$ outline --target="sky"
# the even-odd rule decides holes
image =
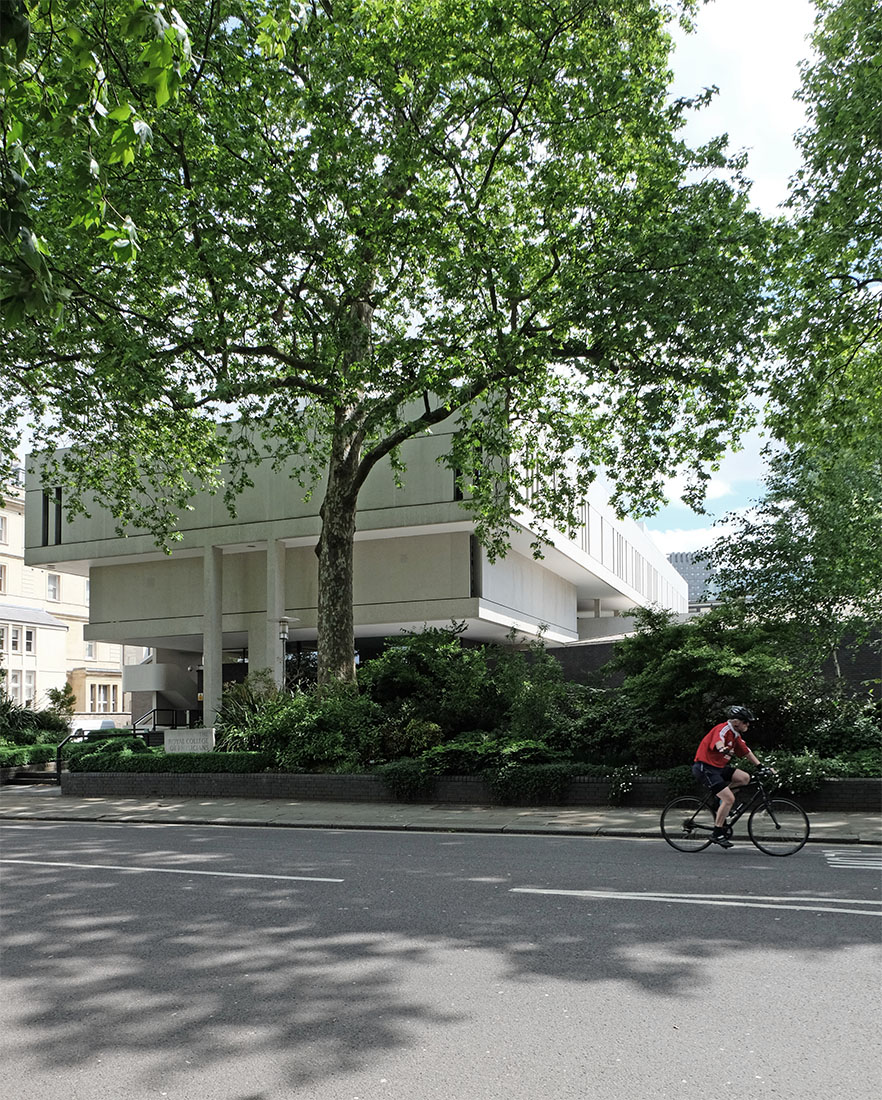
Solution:
[[[799,157],[791,137],[805,122],[802,105],[792,98],[800,83],[798,63],[810,54],[807,39],[813,28],[815,9],[811,0],[713,0],[699,10],[694,35],[676,34],[677,48],[673,58],[675,95],[690,95],[709,85],[716,85],[720,91],[710,106],[699,113],[684,132],[693,145],[721,133],[728,133],[730,151],[747,150],[749,159],[746,175],[754,181],[751,200],[763,212],[772,216],[786,197],[788,178],[799,168]],[[726,525],[711,526],[726,513],[743,508],[762,495],[761,436],[753,430],[742,441],[742,451],[726,455],[710,483],[706,503],[707,514],[702,515],[677,502],[678,481],[669,482],[667,494],[672,503],[645,522],[648,531],[664,553],[698,550],[726,531]]]

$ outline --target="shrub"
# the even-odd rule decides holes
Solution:
[[[232,726],[229,716],[217,746],[222,751],[258,751],[270,753],[279,766],[287,770],[320,772],[351,771],[369,765],[382,757],[382,710],[369,699],[345,687],[291,695],[277,691],[257,701],[253,710],[241,709],[236,716],[239,726]]]
[[[23,734],[34,731],[52,731],[53,735],[70,732],[66,718],[51,710],[36,710],[20,706],[0,691],[0,736],[11,741]]]
[[[882,777],[882,749],[875,747],[850,754],[843,759],[849,776],[858,777]]]
[[[465,731],[477,729],[491,731],[501,724],[508,712],[508,705],[492,675],[490,666],[500,652],[494,647],[461,645],[462,624],[453,624],[448,629],[430,628],[418,633],[405,633],[378,656],[367,662],[358,670],[359,685],[368,697],[381,706],[391,724],[402,728],[415,718],[439,725],[445,738],[453,738]]]
[[[501,743],[489,735],[478,731],[470,734],[465,734],[456,740],[432,748],[423,753],[420,759],[432,774],[445,775],[466,775],[479,774],[491,768],[497,768],[502,764]]]
[[[808,793],[818,789],[824,778],[842,778],[848,774],[848,768],[845,762],[839,759],[825,759],[810,751],[798,755],[787,753],[773,753],[768,755],[765,761],[777,771],[776,787],[797,794]]]
[[[24,765],[30,762],[30,752],[29,747],[25,746],[6,745],[0,745],[0,767],[8,767]]]
[[[574,764],[552,763],[548,764],[510,764],[488,774],[487,778],[494,800],[503,804],[532,805],[545,803],[558,804],[564,801],[570,779],[580,771]]]
[[[93,740],[67,742],[62,748],[62,759],[68,761],[71,770],[83,770],[74,768],[72,761],[77,760],[86,755],[111,754],[124,750],[135,753],[148,751],[148,746],[144,740],[130,734],[114,737],[108,737],[109,731],[100,731],[102,736]]]
[[[413,801],[430,797],[436,773],[421,759],[403,758],[379,766],[375,769],[393,797],[402,801]]]
[[[103,752],[80,755],[69,762],[69,770],[73,772],[97,771],[104,772],[189,773],[250,773],[267,770],[274,762],[269,754],[257,752],[164,753],[161,749],[145,752],[132,752],[126,749],[119,752]]]
[[[418,756],[439,745],[443,738],[441,725],[423,718],[416,717],[406,720],[405,714],[399,714],[398,721],[389,721],[383,726],[380,741],[380,751],[383,758],[387,760]]]

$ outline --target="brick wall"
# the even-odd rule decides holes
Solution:
[[[290,799],[365,802],[387,802],[396,801],[378,775],[330,775],[263,772],[247,774],[199,773],[110,773],[62,772],[62,795],[90,796],[189,798],[286,798]],[[819,791],[795,797],[807,811],[882,812],[882,780],[874,779],[824,780]],[[479,776],[437,778],[429,802],[488,805],[491,801],[489,789]],[[672,795],[664,780],[640,776],[620,804],[632,807],[662,807]],[[609,785],[605,780],[579,776],[570,782],[565,805],[608,806]]]

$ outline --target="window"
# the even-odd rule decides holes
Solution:
[[[0,563],[0,592],[6,592],[6,565]]]
[[[0,653],[1,653],[6,651],[7,635],[7,627],[4,625],[0,625]]]
[[[90,684],[90,713],[107,713],[117,711],[118,695],[117,685],[101,684]]]
[[[25,646],[25,652],[31,654],[35,653],[35,638],[36,632],[34,628],[25,628],[24,632]]]
[[[17,626],[12,626],[10,632],[10,652],[15,653],[21,653],[21,627]]]
[[[58,487],[53,490],[44,490],[42,500],[42,546],[61,544],[62,538],[62,489]]]
[[[4,515],[0,515],[0,543],[4,544],[8,543],[8,518]]]
[[[95,659],[95,642],[91,641],[87,641],[85,644],[85,655],[86,659]]]
[[[24,704],[29,707],[34,705],[36,697],[36,673],[32,670],[26,670],[24,676],[24,681],[25,695]]]
[[[21,705],[21,674],[20,670],[10,670],[8,678],[9,680],[9,697],[17,704]]]
[[[61,579],[59,574],[53,573],[47,573],[47,591],[48,599],[52,601],[60,601],[60,587]]]

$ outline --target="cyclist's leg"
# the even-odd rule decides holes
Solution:
[[[723,826],[735,802],[735,794],[731,787],[742,785],[734,782],[736,776],[740,773],[728,765],[720,770],[720,787],[713,791],[719,799],[719,805],[715,817],[715,824],[718,828]],[[739,774],[745,775],[749,782],[750,776],[743,772]]]

